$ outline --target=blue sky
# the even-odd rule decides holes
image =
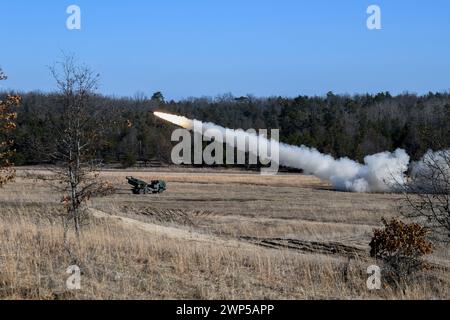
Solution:
[[[317,0],[313,1],[291,0],[167,0],[161,1],[123,0],[52,0],[31,1],[27,0],[0,0],[0,32],[1,38],[0,65],[11,78],[1,83],[3,89],[50,91],[55,87],[46,67],[60,58],[62,51],[75,53],[79,59],[101,74],[100,92],[108,95],[131,96],[140,91],[149,95],[160,89],[168,98],[179,99],[192,96],[215,95],[230,92],[236,95],[252,94],[258,96],[280,95],[284,96],[309,95],[322,95],[329,91],[340,93],[359,93],[385,91],[396,93],[407,91],[420,93],[450,89],[450,1],[378,0]],[[80,6],[82,14],[82,30],[69,31],[66,27],[66,8],[73,3]],[[380,5],[382,12],[382,30],[367,30],[366,25],[366,8],[372,4]]]

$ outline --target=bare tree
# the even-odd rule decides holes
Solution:
[[[436,151],[438,152],[428,151],[422,160],[416,163],[412,170],[410,179],[403,187],[405,199],[407,205],[402,207],[401,214],[419,221],[431,230],[438,240],[443,242],[450,243],[450,150]]]
[[[6,74],[1,70],[3,69],[0,69],[0,80],[6,80],[7,78]]]
[[[83,222],[89,216],[85,203],[92,197],[106,195],[112,191],[112,187],[98,178],[98,170],[100,163],[95,159],[96,151],[102,143],[102,131],[104,127],[101,118],[91,104],[91,98],[97,88],[99,75],[94,73],[87,67],[83,65],[77,65],[73,56],[65,56],[63,61],[50,68],[60,93],[59,98],[58,110],[51,112],[50,120],[55,140],[54,149],[48,154],[57,165],[52,170],[54,174],[52,179],[57,179],[60,183],[59,189],[64,194],[63,203],[67,211],[63,217],[64,233],[64,238],[66,249],[68,248],[67,235],[72,224],[79,241],[80,233]]]
[[[12,147],[14,142],[11,137],[11,133],[16,127],[15,121],[18,115],[13,110],[13,108],[19,105],[21,101],[20,95],[7,95],[6,100],[0,100],[0,187],[13,180],[15,176],[15,172],[11,158],[14,154],[14,151]],[[7,77],[0,68],[0,80],[5,80]]]

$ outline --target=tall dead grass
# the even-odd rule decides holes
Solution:
[[[366,287],[365,265],[357,261],[348,261],[321,255],[311,255],[249,247],[235,248],[194,241],[188,242],[128,229],[108,220],[92,220],[83,233],[81,246],[72,238],[72,247],[78,260],[73,262],[62,246],[62,232],[58,217],[42,212],[36,216],[35,210],[20,207],[2,211],[0,218],[0,297],[4,299],[216,299],[309,299],[394,298],[415,299],[448,298],[447,283],[438,277],[433,281],[420,282],[403,292],[389,288],[376,292],[369,292]],[[65,282],[69,275],[65,273],[67,267],[78,262],[82,270],[81,291],[66,290]]]

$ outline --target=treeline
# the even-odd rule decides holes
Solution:
[[[268,98],[244,97],[235,97],[229,94],[213,98],[208,97],[187,99],[180,101],[165,101],[162,93],[156,93],[150,98],[140,95],[133,98],[116,98],[97,95],[91,99],[93,113],[100,113],[107,123],[104,146],[98,150],[98,158],[107,163],[120,163],[124,166],[133,166],[136,162],[156,159],[164,163],[170,163],[170,155],[173,144],[170,139],[174,126],[155,118],[151,112],[158,110],[175,113],[204,121],[210,121],[229,128],[280,129],[280,141],[294,145],[307,145],[337,157],[345,156],[362,161],[365,155],[403,147],[414,159],[418,159],[430,148],[434,149],[450,147],[450,93],[431,93],[421,96],[410,94],[404,94],[393,96],[386,92],[375,95],[336,95],[330,92],[324,97],[299,96],[295,98],[272,97]],[[54,142],[54,134],[48,124],[49,115],[58,108],[59,98],[57,94],[50,94],[33,92],[21,94],[23,101],[18,111],[18,127],[14,134],[16,154],[14,161],[18,165],[40,164],[51,160],[42,156]]]

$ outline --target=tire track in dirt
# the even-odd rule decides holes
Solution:
[[[276,250],[291,250],[299,253],[310,254],[336,255],[338,256],[368,258],[368,252],[362,248],[351,246],[336,242],[321,242],[282,238],[265,238],[241,237],[238,239],[223,239],[219,237],[173,227],[144,222],[127,217],[111,215],[102,211],[95,209],[90,209],[94,217],[101,219],[108,219],[115,220],[132,229],[138,229],[152,234],[180,240],[200,242],[229,247],[240,248],[255,249],[255,246]]]
[[[368,258],[368,251],[362,247],[352,246],[337,242],[327,242],[309,241],[297,239],[281,238],[267,238],[245,237],[241,237],[242,240],[247,241],[256,245],[268,248],[277,249],[287,249],[299,251],[305,253],[312,253],[330,255],[338,255],[350,257]]]

